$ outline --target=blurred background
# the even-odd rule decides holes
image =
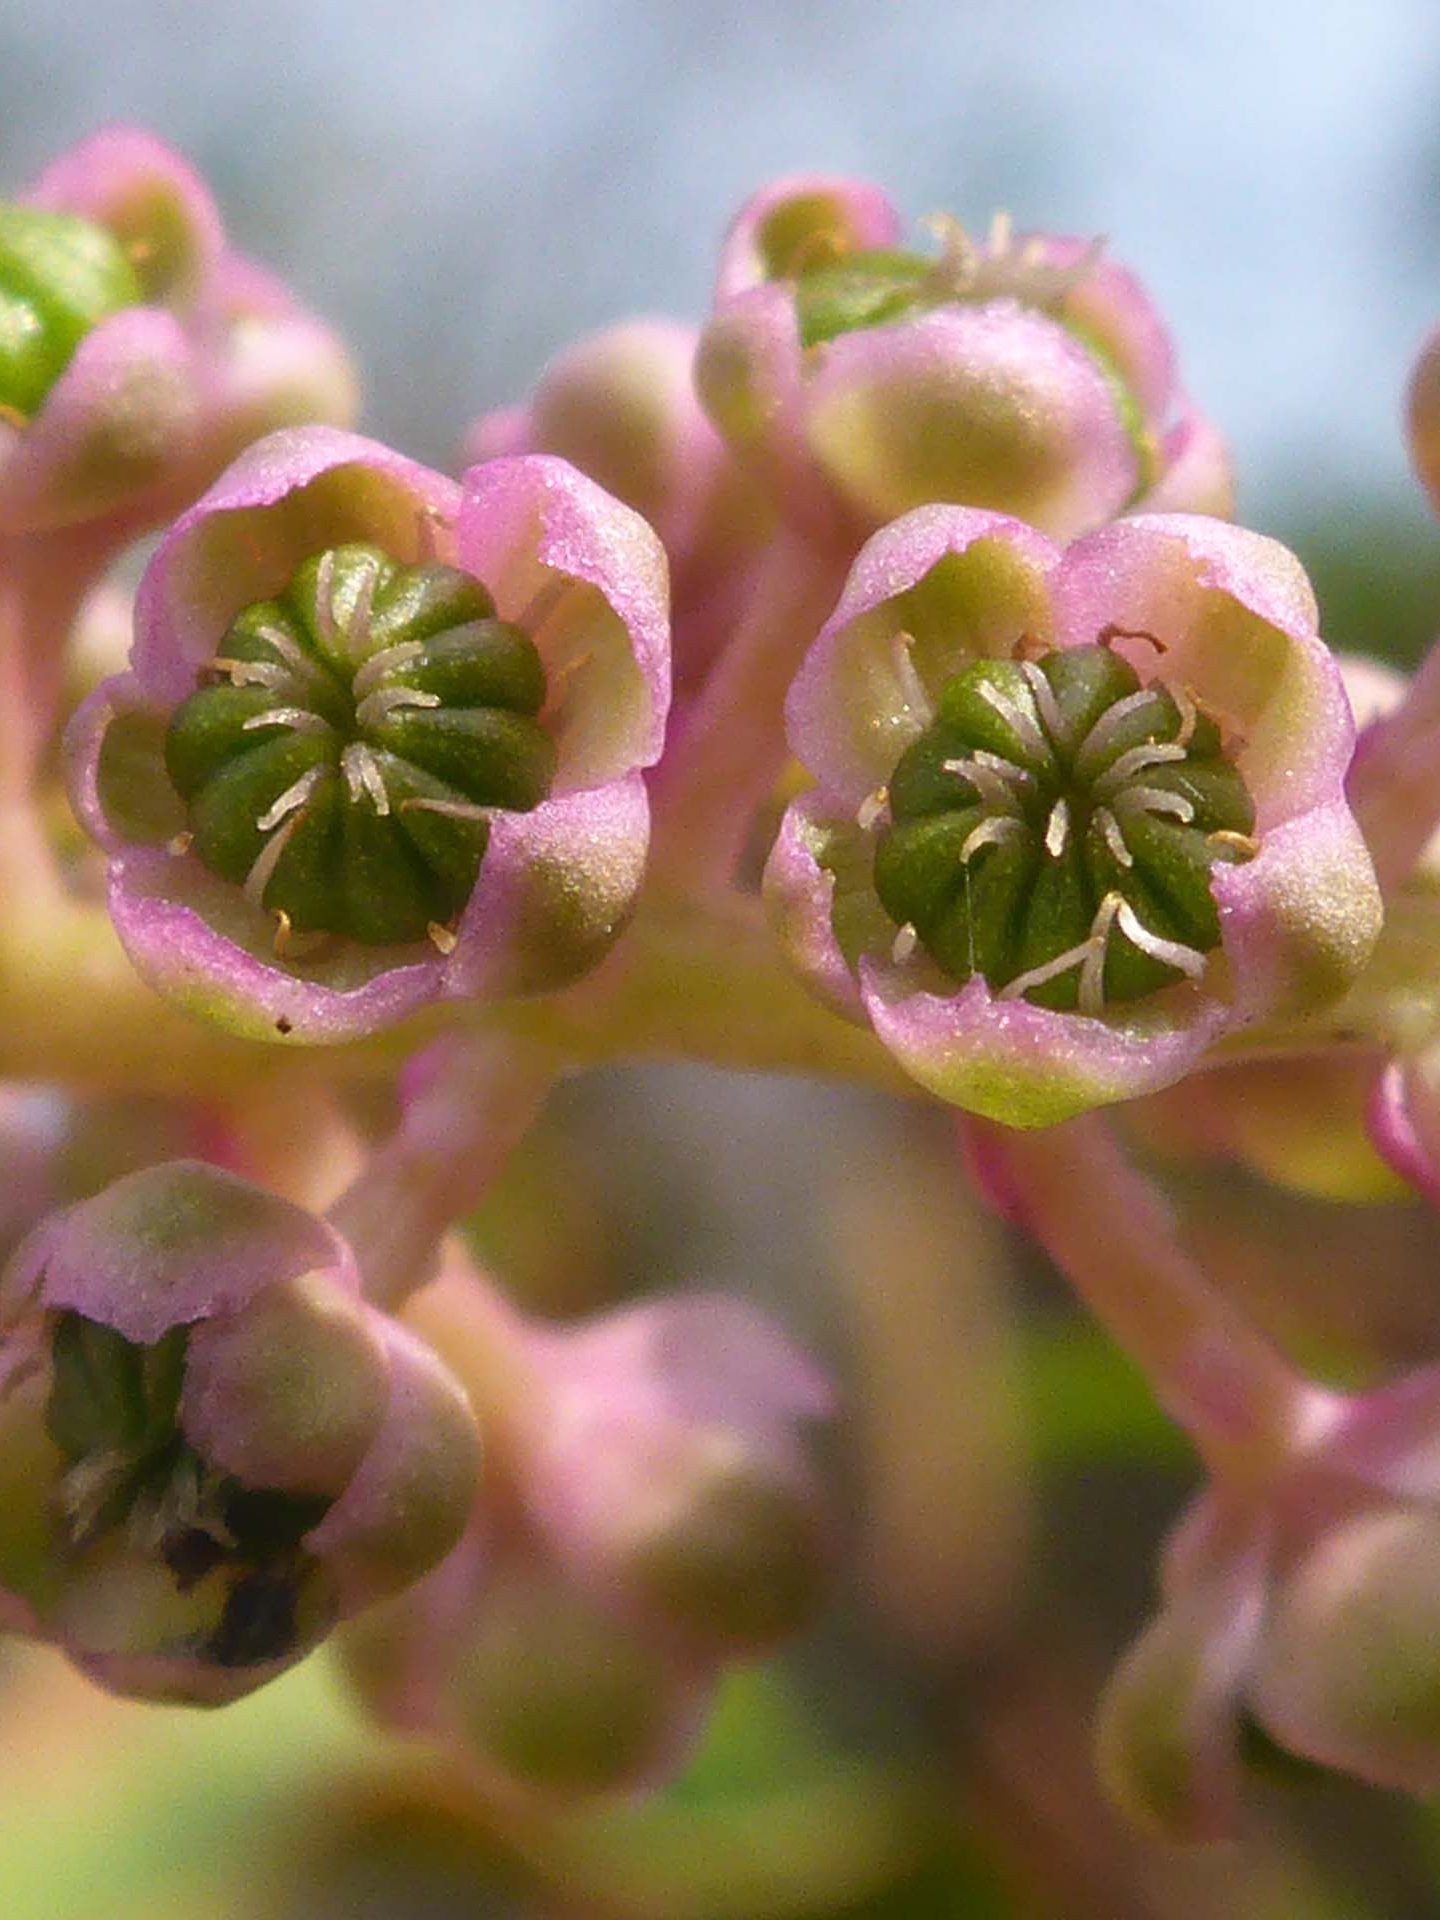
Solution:
[[[733,1681],[694,1766],[658,1800],[516,1827],[492,1818],[437,1755],[371,1734],[321,1661],[218,1718],[123,1706],[93,1693],[47,1656],[9,1647],[0,1656],[0,1911],[10,1920],[396,1920],[613,1915],[619,1920],[940,1920],[977,1914],[1055,1920],[1310,1920],[1440,1914],[1440,1824],[1429,1812],[1340,1786],[1262,1789],[1245,1846],[1197,1863],[1137,1841],[1100,1804],[1086,1726],[1103,1674],[1150,1607],[1155,1546],[1191,1486],[1191,1464],[1136,1378],[963,1191],[944,1119],[827,1089],[659,1067],[591,1077],[560,1100],[474,1231],[536,1309],[572,1313],[658,1286],[723,1283],[767,1301],[840,1370],[853,1412],[832,1449],[850,1504],[854,1549],[831,1619],[794,1657]],[[14,185],[103,120],[138,119],[185,150],[214,186],[232,233],[350,338],[364,374],[367,429],[442,467],[474,414],[522,396],[547,357],[577,334],[635,312],[700,313],[725,221],[755,184],[795,167],[842,170],[881,180],[904,209],[1105,235],[1171,317],[1186,385],[1232,440],[1245,519],[1295,545],[1316,578],[1331,643],[1412,661],[1440,622],[1440,538],[1408,473],[1398,419],[1408,366],[1440,312],[1440,23],[1432,0],[1159,0],[843,0],[763,6],[726,0],[246,0],[113,0],[85,9],[0,0],[0,181]],[[1290,1197],[1210,1161],[1172,1124],[1173,1178],[1218,1255],[1243,1251],[1251,1301],[1289,1343],[1345,1378],[1440,1350],[1430,1223],[1415,1207]]]

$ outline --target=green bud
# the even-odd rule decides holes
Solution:
[[[875,888],[886,911],[953,980],[983,976],[993,988],[1052,1008],[1093,1013],[1200,973],[1221,932],[1209,881],[1215,863],[1245,860],[1255,853],[1253,804],[1213,722],[1182,692],[1142,682],[1127,662],[1099,643],[1029,659],[978,661],[944,687],[932,722],[901,758],[888,785],[890,823],[876,844]]]
[[[509,1775],[542,1792],[564,1795],[599,1793],[630,1785],[654,1764],[670,1730],[673,1708],[660,1659],[630,1626],[602,1611],[584,1592],[543,1568],[503,1574],[486,1594],[467,1632],[467,1648],[451,1686],[451,1696],[468,1738]]]
[[[529,811],[548,796],[556,754],[540,719],[547,682],[537,650],[524,632],[500,620],[483,584],[444,565],[401,566],[375,546],[354,543],[311,556],[277,598],[248,607],[233,622],[199,689],[174,713],[166,740],[166,768],[187,809],[195,853],[211,871],[237,885],[297,934],[339,934],[365,944],[390,945],[443,935],[472,893],[488,843],[490,809]]]
[[[0,202],[0,418],[10,413],[23,421],[36,415],[87,333],[102,319],[143,299],[139,281],[120,243],[105,229],[71,215],[27,206]]]

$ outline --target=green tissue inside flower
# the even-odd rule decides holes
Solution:
[[[117,238],[106,229],[71,215],[22,205],[0,202],[0,415],[24,423],[37,413],[89,330],[113,313],[141,303],[143,295],[135,270]]]
[[[1004,996],[1091,1014],[1201,973],[1221,934],[1209,880],[1215,863],[1246,861],[1257,850],[1251,794],[1226,752],[1218,726],[1183,688],[1143,683],[1133,667],[1102,642],[1025,658],[979,661],[947,683],[928,727],[901,758],[887,787],[890,819],[876,846],[874,876],[879,899],[900,930],[896,949],[917,943],[955,981],[981,975]]]
[[[298,1643],[301,1590],[312,1585],[316,1564],[302,1550],[302,1540],[333,1504],[328,1496],[250,1488],[210,1467],[186,1441],[177,1423],[190,1329],[178,1326],[153,1345],[131,1342],[115,1330],[71,1310],[56,1315],[51,1341],[51,1374],[45,1412],[46,1432],[66,1466],[58,1490],[72,1586],[113,1577],[117,1554],[164,1567],[185,1638],[195,1656],[222,1667],[242,1667],[282,1658]]]
[[[280,936],[337,934],[368,945],[390,945],[431,937],[441,947],[473,890],[488,843],[491,810],[529,811],[547,797],[554,774],[556,752],[539,717],[548,689],[539,653],[525,632],[498,619],[488,590],[469,574],[441,564],[401,565],[372,544],[329,548],[303,563],[281,595],[246,608],[231,625],[195,692],[173,714],[166,740],[166,770],[186,806],[193,849],[204,865],[276,917]]]

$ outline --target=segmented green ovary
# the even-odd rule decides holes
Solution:
[[[979,661],[946,685],[929,726],[900,759],[888,786],[889,824],[878,834],[874,870],[877,893],[898,928],[897,952],[917,943],[955,981],[982,976],[1003,996],[1090,1014],[1201,974],[1221,935],[1210,883],[1214,864],[1246,861],[1258,850],[1252,797],[1224,747],[1218,726],[1183,688],[1147,683],[1108,646],[1096,643],[1025,659]]]
[[[498,619],[488,590],[470,575],[442,564],[400,565],[375,546],[356,544],[329,549],[304,563],[278,598],[247,607],[232,624],[194,693],[175,711],[166,740],[166,769],[187,807],[192,849],[205,866],[276,917],[282,936],[334,934],[373,946],[430,938],[444,950],[481,870],[494,809],[527,812],[547,797],[554,774],[555,750],[540,720],[547,680],[536,647],[521,629]]]

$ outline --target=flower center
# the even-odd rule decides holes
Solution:
[[[475,887],[495,809],[530,811],[546,797],[554,774],[555,750],[538,717],[546,695],[546,676],[534,644],[521,630],[496,618],[493,600],[479,580],[446,565],[400,566],[375,546],[354,544],[325,550],[303,564],[280,597],[247,607],[233,622],[200,685],[172,717],[166,743],[166,770],[187,807],[192,848],[204,865],[277,918],[277,948],[294,934],[341,935],[365,944],[390,945],[429,937],[444,951],[454,942],[450,927]]]
[[[917,943],[955,981],[982,975],[1003,996],[1090,1014],[1200,973],[1221,935],[1209,879],[1215,862],[1242,862],[1255,854],[1253,803],[1243,779],[1226,755],[1218,728],[1184,690],[1142,683],[1132,667],[1108,648],[1109,632],[1097,644],[1046,652],[1038,657],[979,661],[947,683],[931,723],[900,759],[887,789],[891,820],[876,847],[874,873],[878,897],[899,928],[897,951]]]
[[[329,1498],[249,1488],[208,1466],[185,1440],[177,1425],[189,1330],[178,1326],[153,1346],[139,1345],[76,1312],[67,1310],[56,1317],[51,1342],[51,1381],[46,1408],[47,1431],[67,1464],[60,1490],[66,1534],[77,1556],[118,1535],[133,1555],[162,1562],[179,1595],[204,1594],[195,1620],[196,1652],[222,1667],[238,1667],[279,1659],[297,1643],[297,1600],[314,1567],[300,1544],[333,1504]]]
[[[140,283],[121,243],[105,229],[68,214],[0,202],[0,418],[22,426],[38,412],[87,333],[102,319],[143,299]]]

